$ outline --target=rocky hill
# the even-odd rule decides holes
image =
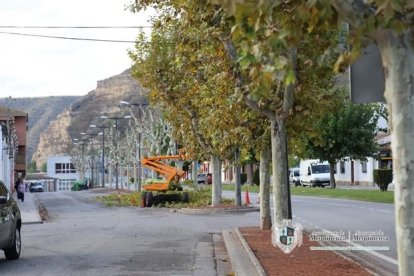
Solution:
[[[28,160],[31,160],[34,151],[39,143],[40,135],[48,126],[51,121],[55,120],[62,111],[68,108],[74,103],[81,99],[81,96],[54,96],[50,97],[17,98],[0,98],[0,106],[9,106],[14,109],[22,111],[28,114],[27,155]]]
[[[39,165],[44,164],[47,160],[47,156],[62,155],[68,155],[72,146],[74,138],[80,138],[80,133],[91,131],[90,124],[100,124],[99,119],[102,114],[112,114],[120,109],[119,105],[120,101],[139,102],[145,100],[143,89],[136,80],[131,77],[129,69],[120,74],[104,80],[98,81],[96,89],[88,93],[88,94],[72,104],[71,107],[63,111],[42,133],[35,153],[32,158]]]

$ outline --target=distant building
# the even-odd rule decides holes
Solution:
[[[48,157],[47,162],[47,176],[57,179],[56,191],[61,191],[70,190],[74,183],[79,180],[79,176],[73,163],[70,156],[54,156],[52,157]]]
[[[2,152],[2,157],[4,157],[1,161],[0,167],[3,170],[2,175],[5,182],[12,191],[13,189],[13,184],[18,177],[25,177],[26,173],[26,135],[28,128],[28,114],[8,107],[0,106],[0,116]],[[6,157],[9,161],[5,160]],[[9,162],[13,163],[8,165]]]
[[[388,132],[387,134],[384,133],[377,136],[377,142],[380,148],[379,153],[378,159],[379,163],[379,168],[383,169],[385,168],[392,169],[392,161],[391,140],[391,136]]]
[[[373,157],[368,157],[366,161],[356,160],[352,160],[348,159],[336,163],[335,168],[336,173],[335,174],[335,179],[337,184],[342,185],[340,184],[351,185],[357,185],[374,186],[373,170],[378,168],[378,163]]]

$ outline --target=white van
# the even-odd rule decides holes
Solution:
[[[312,159],[314,160],[301,160],[299,169],[300,171],[300,182],[302,186],[308,185],[311,187],[319,186],[322,187],[330,185],[330,168],[328,162],[321,162],[318,160]]]
[[[299,168],[293,168],[289,169],[289,180],[290,184],[294,184],[295,186],[299,186],[300,184],[300,177]]]

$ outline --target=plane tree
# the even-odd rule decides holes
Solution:
[[[284,219],[291,219],[292,215],[289,209],[287,149],[287,137],[289,120],[297,121],[291,126],[296,126],[297,130],[312,132],[308,119],[319,116],[324,112],[335,106],[335,92],[333,79],[334,74],[331,68],[335,51],[325,53],[326,45],[337,43],[335,33],[327,31],[321,32],[315,29],[310,35],[307,30],[298,30],[296,34],[302,34],[301,38],[282,31],[285,25],[295,24],[291,17],[284,14],[285,10],[269,5],[266,9],[262,9],[258,13],[255,3],[247,2],[242,6],[238,6],[232,14],[223,14],[224,21],[223,25],[234,22],[230,34],[223,31],[222,41],[226,48],[228,57],[232,62],[234,74],[237,82],[235,91],[251,109],[265,116],[270,122],[273,186],[275,205],[274,217],[277,225]],[[296,47],[287,47],[285,39],[292,40]]]

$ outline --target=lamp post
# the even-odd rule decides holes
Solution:
[[[93,128],[99,128],[103,130],[101,131],[103,132],[97,133],[102,135],[102,161],[101,159],[102,165],[101,163],[102,177],[101,179],[102,183],[102,188],[106,187],[105,186],[105,129],[110,127],[107,125],[93,125],[93,124],[89,126]]]
[[[137,153],[138,161],[138,168],[137,187],[139,192],[141,191],[142,181],[142,177],[143,175],[141,163],[142,157],[141,147],[142,137],[141,131],[138,131],[138,155]],[[141,108],[148,105],[148,103],[131,103],[127,101],[120,101],[120,104],[125,106],[132,107],[138,107],[138,117],[141,124],[142,126],[141,115]]]
[[[114,142],[115,150],[115,172],[116,184],[116,188],[117,190],[119,186],[118,183],[118,178],[119,174],[118,169],[119,164],[118,159],[118,148],[116,138]],[[99,117],[102,119],[110,119],[115,121],[115,130],[117,133],[118,129],[118,121],[122,119],[129,119],[132,117],[130,116],[109,116],[103,115]]]

